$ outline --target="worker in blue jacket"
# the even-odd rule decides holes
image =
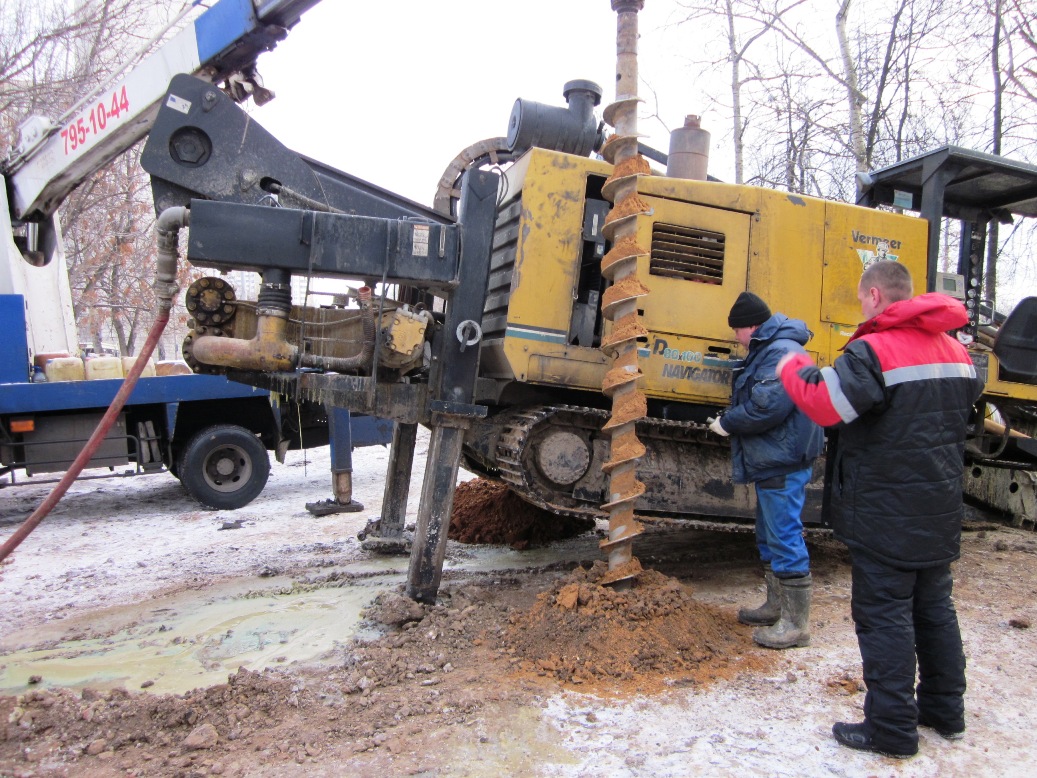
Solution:
[[[803,534],[802,514],[807,485],[811,478],[814,461],[823,449],[823,431],[794,405],[774,371],[779,360],[788,353],[806,354],[803,347],[812,335],[803,322],[771,311],[765,301],[747,290],[739,295],[727,318],[738,342],[749,350],[741,365],[735,369],[731,406],[723,415],[711,421],[711,430],[722,436],[730,436],[734,482],[754,484],[757,500],[756,537],[764,569],[768,597],[761,607],[738,611],[739,622],[757,626],[752,639],[762,646],[779,649],[810,645],[809,617],[812,586],[809,557]]]

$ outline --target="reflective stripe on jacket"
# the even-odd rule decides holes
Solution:
[[[783,369],[781,378],[794,402],[819,424],[838,427],[838,442],[832,455],[831,516],[836,536],[850,547],[862,550],[889,564],[912,569],[949,562],[959,556],[966,424],[983,386],[964,347],[945,332],[968,323],[964,307],[948,296],[933,293],[894,303],[860,327],[833,366],[818,369],[806,357],[795,357]]]

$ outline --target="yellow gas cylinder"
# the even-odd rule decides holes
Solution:
[[[85,376],[85,369],[83,360],[77,357],[61,357],[48,360],[44,367],[44,373],[48,382],[84,380]]]
[[[122,366],[122,360],[120,357],[108,356],[99,356],[86,361],[85,366],[85,374],[87,380],[109,379],[119,379],[123,377]]]
[[[122,357],[122,367],[123,375],[129,375],[129,374],[137,360],[137,357]],[[152,377],[156,376],[156,368],[154,360],[149,360],[145,365],[140,377]]]

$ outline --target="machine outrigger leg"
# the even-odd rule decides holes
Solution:
[[[464,230],[459,267],[459,283],[450,296],[439,341],[432,350],[439,358],[434,360],[430,377],[430,396],[428,409],[431,415],[432,431],[406,590],[411,599],[434,603],[441,578],[449,523],[465,431],[470,420],[484,416],[488,408],[473,404],[479,365],[482,317],[490,271],[493,229]],[[460,212],[463,225],[493,225],[500,179],[497,174],[473,169],[468,174],[461,193]]]
[[[391,443],[389,464],[383,496],[381,517],[370,522],[359,535],[363,549],[386,554],[405,554],[411,551],[411,536],[405,532],[405,521],[417,434],[417,423],[396,422]]]
[[[463,426],[447,426],[449,422],[433,428],[418,514],[414,544],[411,555],[406,591],[408,596],[420,602],[435,603],[442,575],[452,506],[464,435]]]

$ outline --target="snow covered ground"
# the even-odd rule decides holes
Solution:
[[[658,692],[607,698],[544,688],[520,706],[488,706],[466,725],[431,734],[422,758],[375,748],[341,762],[341,751],[277,769],[284,775],[368,774],[368,768],[441,775],[515,774],[516,754],[525,754],[519,772],[532,775],[709,776],[1003,776],[1032,774],[1037,713],[1031,701],[1037,653],[1034,569],[1037,547],[1033,534],[991,527],[966,533],[962,560],[956,565],[957,599],[969,661],[968,735],[952,744],[923,729],[920,755],[904,763],[838,748],[829,732],[834,720],[859,721],[863,694],[854,689],[861,670],[849,612],[849,568],[830,542],[818,544],[812,646],[779,655],[775,670],[702,687],[674,687]],[[26,674],[43,666],[43,683],[79,687],[83,641],[120,642],[121,665],[139,663],[147,625],[209,634],[264,635],[259,648],[224,639],[219,652],[188,654],[175,672],[156,665],[119,669],[128,689],[139,689],[141,676],[155,679],[150,692],[181,691],[177,683],[219,676],[254,659],[258,667],[288,658],[321,660],[355,630],[359,612],[378,592],[398,585],[406,575],[407,559],[373,557],[361,549],[355,534],[380,511],[388,449],[376,447],[354,451],[354,497],[366,505],[364,512],[316,518],[306,512],[303,503],[330,496],[328,449],[289,453],[286,465],[274,463],[268,488],[252,504],[232,513],[200,509],[170,474],[77,482],[56,509],[0,569],[0,690],[7,694],[24,692]],[[689,584],[696,596],[729,612],[759,596],[757,564],[750,560],[721,563],[694,558],[694,535],[671,529],[645,534],[653,565]],[[498,575],[500,571],[598,559],[598,535],[591,534],[544,549],[521,553],[502,547],[449,546],[446,577],[455,586],[469,575]],[[6,538],[46,495],[49,487],[32,485],[0,489],[0,539]],[[326,623],[307,615],[313,629],[301,629],[297,616],[272,615],[277,591],[309,596],[310,614],[335,608]],[[349,610],[325,588],[307,586],[329,570],[341,573],[341,588],[354,594]],[[249,618],[286,619],[280,631],[239,626],[247,602],[257,603]],[[420,435],[411,494],[411,520],[416,509],[427,443]],[[241,763],[241,775],[273,775],[258,757]],[[219,616],[202,627],[190,620],[204,612]],[[499,679],[483,679],[489,698]],[[0,774],[18,774],[0,761]],[[34,665],[49,651],[50,664]]]

